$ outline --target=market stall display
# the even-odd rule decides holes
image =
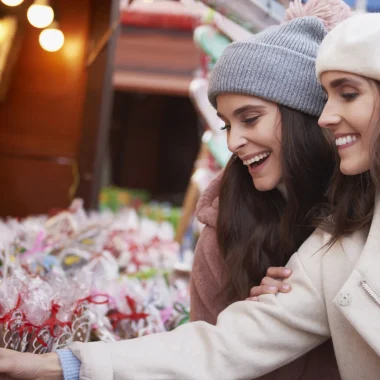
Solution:
[[[188,274],[189,266],[183,265],[176,271],[180,253],[179,246],[174,240],[174,230],[169,222],[158,222],[139,217],[134,209],[125,209],[116,214],[109,212],[86,214],[81,202],[76,199],[68,210],[63,210],[51,217],[31,217],[24,220],[9,219],[0,224],[1,244],[0,327],[0,346],[24,352],[44,353],[65,347],[72,342],[94,340],[115,341],[172,329],[189,320]]]

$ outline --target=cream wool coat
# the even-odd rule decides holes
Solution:
[[[373,221],[369,232],[361,231],[337,243],[329,249],[322,248],[329,237],[317,229],[292,257],[287,266],[293,270],[290,280],[293,289],[289,294],[265,295],[260,297],[260,302],[243,301],[233,304],[220,314],[216,327],[201,321],[182,326],[172,332],[153,335],[138,339],[110,344],[100,343],[74,343],[70,348],[82,362],[80,380],[121,380],[134,379],[138,380],[169,379],[177,380],[192,379],[197,380],[250,379],[260,376],[292,361],[331,337],[333,342],[342,380],[380,380],[380,197],[376,203]]]

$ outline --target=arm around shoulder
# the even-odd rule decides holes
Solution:
[[[111,378],[116,380],[139,379],[219,379],[252,379],[274,370],[292,361],[328,339],[330,332],[323,298],[307,274],[297,252],[291,259],[288,265],[293,271],[292,280],[293,291],[289,294],[267,295],[260,297],[260,302],[243,301],[233,304],[219,315],[216,327],[201,321],[182,326],[171,332],[152,335],[137,339],[110,344],[100,343],[74,344],[70,347],[74,353],[82,362],[81,379],[101,380]]]

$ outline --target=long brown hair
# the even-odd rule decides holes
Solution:
[[[336,167],[328,194],[329,201],[321,210],[321,217],[316,219],[316,223],[331,235],[330,244],[332,244],[341,237],[352,233],[362,228],[369,227],[372,221],[376,191],[380,188],[380,120],[375,118],[376,109],[374,108],[371,121],[375,124],[373,139],[371,139],[370,154],[370,170],[357,175],[351,176],[342,174],[340,170],[340,160],[337,153]],[[378,103],[380,108],[380,82],[368,80],[375,85]]]
[[[223,290],[230,302],[247,297],[251,287],[259,284],[269,266],[284,266],[290,257],[313,231],[312,222],[316,205],[323,201],[334,167],[334,147],[324,132],[318,125],[316,118],[283,106],[279,106],[282,128],[282,166],[283,180],[287,193],[287,202],[278,189],[260,193],[254,186],[251,177],[241,160],[231,158],[225,170],[221,184],[217,230],[218,243],[225,265],[225,273],[228,277]]]

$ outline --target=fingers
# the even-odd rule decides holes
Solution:
[[[268,287],[263,289],[268,289],[270,293],[262,293],[265,294],[272,294],[277,289],[276,294],[279,290],[279,292],[287,293],[291,290],[291,286],[289,284],[285,283],[281,280],[277,280],[269,277],[264,277],[261,283],[261,286],[266,286]]]
[[[283,267],[270,267],[267,271],[266,276],[275,279],[286,279],[290,276],[292,272],[290,269]]]
[[[291,286],[288,284],[273,279],[269,277],[265,277],[262,281],[260,286],[253,287],[250,292],[250,298],[255,297],[266,294],[277,294],[278,292],[287,293],[291,291]]]
[[[252,301],[258,302],[259,300],[260,299],[256,296],[252,297],[245,298],[247,299],[245,300]]]
[[[255,297],[266,294],[276,294],[278,293],[278,289],[276,286],[266,285],[261,285],[259,286],[253,287],[250,292],[250,297]]]

